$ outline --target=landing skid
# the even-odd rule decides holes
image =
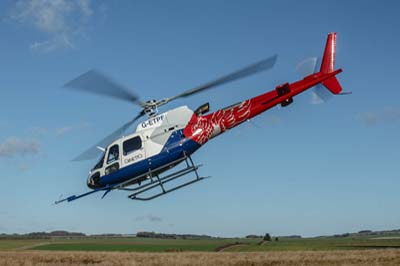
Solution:
[[[133,200],[147,201],[154,199],[189,185],[193,184],[208,177],[200,177],[197,170],[202,165],[195,165],[192,160],[190,156],[186,155],[181,161],[185,160],[186,167],[177,171],[162,177],[158,174],[151,171],[147,174],[147,180],[143,181],[145,183],[133,188],[123,187],[125,188],[119,188],[119,190],[131,191],[135,192],[127,197]],[[194,179],[167,189],[164,185],[167,183],[182,177],[192,172],[196,173]],[[147,191],[150,195],[144,197],[139,195],[145,194]],[[158,187],[161,191],[159,192],[154,192]]]
[[[79,195],[75,195],[56,201],[55,204],[67,201],[68,202],[81,198],[100,191],[104,192],[102,199],[111,191],[116,190],[132,191],[135,192],[127,197],[133,200],[148,201],[169,193],[207,178],[208,177],[200,177],[197,170],[202,165],[195,165],[190,155],[184,154],[184,157],[158,168],[153,170],[150,169],[149,172],[133,178],[124,182],[108,187],[96,189]],[[195,178],[182,184],[177,185],[171,188],[166,188],[165,184],[174,180],[176,180],[193,172],[195,173]],[[175,166],[185,160],[185,167],[179,170],[162,177],[160,173]],[[155,193],[156,188],[160,188],[161,192]],[[146,194],[151,194],[143,197],[139,195]],[[138,185],[137,187],[130,187],[130,186]]]

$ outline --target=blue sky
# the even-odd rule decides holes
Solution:
[[[89,1],[10,0],[0,2],[0,58],[1,64],[0,86],[2,94],[0,101],[0,159],[2,190],[0,194],[0,232],[17,233],[62,229],[90,233],[132,233],[144,230],[163,232],[208,234],[224,236],[239,236],[269,232],[274,235],[299,234],[308,236],[357,231],[366,229],[378,230],[400,228],[400,213],[395,211],[399,202],[400,112],[398,83],[400,54],[398,30],[400,26],[399,5],[396,1],[182,1]],[[142,99],[158,99],[173,95],[248,64],[277,53],[279,57],[274,70],[189,98],[175,102],[161,110],[186,104],[193,109],[208,100],[214,110],[272,89],[278,84],[300,78],[295,70],[296,64],[309,57],[322,55],[327,32],[338,32],[337,65],[345,70],[338,77],[345,90],[354,92],[352,96],[338,96],[321,105],[311,105],[311,92],[296,97],[292,105],[284,109],[275,108],[211,141],[194,155],[195,162],[205,164],[200,170],[201,174],[212,178],[151,202],[136,202],[129,200],[124,192],[112,192],[102,201],[97,194],[72,203],[55,206],[51,203],[60,197],[87,191],[86,182],[87,173],[95,161],[75,163],[70,161],[76,155],[130,119],[138,111],[136,107],[116,100],[81,94],[63,89],[61,85],[91,68],[100,69],[141,95]]]

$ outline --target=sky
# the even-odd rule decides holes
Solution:
[[[8,0],[0,2],[0,89],[0,177],[2,189],[0,195],[0,233],[24,233],[34,231],[68,230],[89,233],[134,233],[140,231],[205,234],[220,236],[239,236],[258,234],[315,236],[366,230],[400,229],[400,214],[397,210],[400,199],[400,154],[399,53],[400,4],[396,1],[235,1],[174,1]],[[344,69],[338,77],[345,91],[352,91],[352,95],[334,97],[323,104],[312,104],[312,92],[297,96],[289,107],[272,109],[209,142],[193,156],[194,161],[202,164],[200,174],[211,178],[149,202],[130,201],[125,192],[112,192],[104,199],[95,194],[70,203],[53,205],[60,197],[87,192],[86,177],[95,161],[71,162],[72,158],[136,115],[138,108],[126,102],[69,91],[62,87],[65,83],[90,69],[101,70],[139,95],[144,100],[171,96],[274,54],[278,54],[278,61],[272,70],[163,106],[161,112],[184,104],[193,109],[208,101],[213,111],[273,89],[277,85],[302,78],[296,72],[296,65],[308,57],[321,57],[328,32],[338,32],[336,67]]]

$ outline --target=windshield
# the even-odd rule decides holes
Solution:
[[[98,162],[94,167],[92,170],[95,170],[101,168],[103,165],[104,160],[105,156],[105,152],[104,152],[101,158]]]

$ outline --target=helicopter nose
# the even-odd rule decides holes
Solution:
[[[100,187],[99,183],[100,179],[100,173],[98,172],[96,172],[92,174],[88,177],[87,182],[87,186],[92,189],[98,188]]]

